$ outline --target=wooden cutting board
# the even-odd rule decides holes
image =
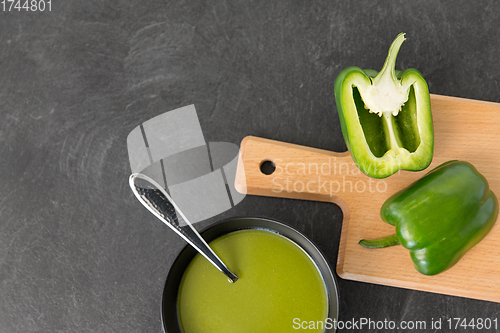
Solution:
[[[388,197],[420,178],[431,169],[446,161],[455,159],[469,161],[488,179],[491,188],[500,198],[500,104],[487,102],[435,95],[430,95],[434,125],[435,147],[433,162],[429,168],[420,172],[401,171],[388,178],[380,180],[370,178],[361,173],[355,165],[348,152],[339,153],[255,137],[247,137],[242,141],[240,149],[241,154],[235,182],[236,188],[248,194],[329,202],[339,205],[344,214],[337,265],[337,273],[341,278],[413,289],[486,300],[500,302],[500,223],[496,224],[484,240],[468,252],[454,267],[436,276],[425,276],[415,270],[408,250],[400,246],[383,249],[368,250],[357,244],[362,238],[371,239],[387,236],[395,233],[395,228],[383,222],[379,214],[381,205]],[[267,176],[261,172],[260,165],[265,161],[272,161],[276,167],[275,172]]]

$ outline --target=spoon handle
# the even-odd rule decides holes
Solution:
[[[176,205],[167,192],[159,184],[149,177],[143,174],[135,173],[130,176],[129,183],[132,190],[139,201],[152,213],[159,219],[177,233],[223,273],[227,276],[230,282],[236,282],[239,278],[232,272],[228,268],[222,261],[213,251]]]

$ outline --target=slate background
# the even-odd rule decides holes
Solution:
[[[495,1],[172,1],[147,0],[97,1],[53,0],[51,13],[0,12],[0,332],[161,332],[159,308],[164,279],[174,258],[184,244],[173,232],[159,222],[134,199],[126,181],[130,172],[125,139],[133,127],[165,111],[195,103],[206,140],[238,143],[249,134],[335,151],[345,151],[333,94],[334,80],[342,68],[352,65],[380,70],[392,39],[402,30],[408,34],[397,61],[397,68],[415,67],[421,71],[433,93],[499,102],[500,5]],[[428,325],[433,318],[497,318],[500,304],[343,280],[339,279],[341,320],[368,318],[375,320],[426,320]],[[339,207],[330,204],[248,196],[239,206],[221,216],[261,215],[283,220],[307,234],[327,255],[330,262],[336,263],[342,216]],[[198,224],[199,229],[214,221]]]

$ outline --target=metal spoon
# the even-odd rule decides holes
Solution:
[[[228,268],[213,251],[180,210],[166,191],[159,184],[149,177],[143,174],[135,173],[130,176],[129,181],[130,186],[137,199],[152,213],[159,219],[172,229],[191,245],[223,273],[226,275],[231,283],[236,282],[239,278],[232,272]],[[181,218],[185,223],[185,225],[180,225],[179,221]]]

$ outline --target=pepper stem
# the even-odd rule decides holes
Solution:
[[[366,248],[373,249],[384,248],[399,245],[401,244],[399,239],[397,235],[393,235],[388,237],[372,240],[366,240],[364,239],[360,241],[359,242],[360,245]]]
[[[403,42],[405,41],[405,33],[400,33],[393,42],[390,47],[387,58],[386,59],[383,68],[373,80],[373,82],[376,86],[380,81],[390,80],[394,82],[397,80],[395,73],[395,66],[397,55]]]
[[[404,104],[408,101],[409,93],[409,87],[403,87],[396,76],[395,66],[397,55],[402,44],[405,39],[405,33],[400,33],[393,42],[390,47],[389,52],[382,69],[372,80],[371,85],[365,86],[359,85],[358,89],[365,106],[371,113],[375,113],[380,116],[385,115],[390,115],[397,116]]]

